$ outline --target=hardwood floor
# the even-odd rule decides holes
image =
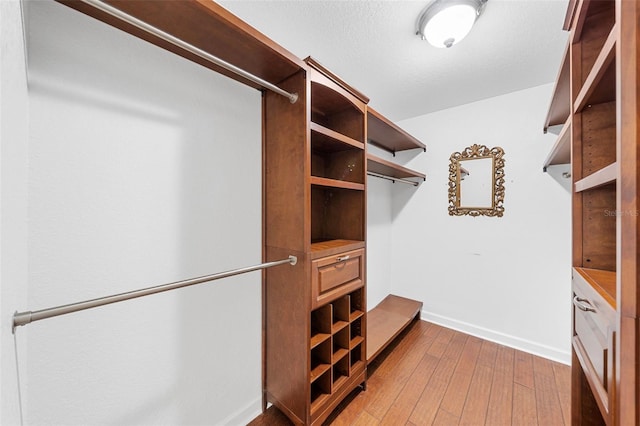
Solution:
[[[357,388],[338,408],[324,424],[333,426],[362,425],[403,425],[412,426],[435,425],[487,425],[491,426],[522,425],[560,426],[570,424],[570,367],[423,321],[416,321],[368,367],[369,376],[366,391]],[[270,407],[266,412],[251,422],[250,426],[284,426],[292,423],[274,407]]]

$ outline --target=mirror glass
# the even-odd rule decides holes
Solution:
[[[504,151],[499,147],[489,148],[483,145],[474,144],[461,152],[455,152],[450,156],[449,177],[449,215],[463,215],[478,216],[483,215],[501,217],[504,212],[503,202],[504,198]]]
[[[458,207],[471,208],[493,208],[493,158],[480,158],[463,160],[459,161],[460,168],[459,201]]]

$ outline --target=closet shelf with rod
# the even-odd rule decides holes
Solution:
[[[266,89],[287,97],[292,104],[297,101],[298,95],[282,89],[275,84],[304,69],[305,65],[300,59],[233,15],[213,1],[188,0],[182,1],[159,1],[147,0],[133,1],[111,0],[58,0],[59,2],[133,35],[249,86],[262,90]],[[207,37],[202,37],[202,28],[207,28]],[[191,25],[183,25],[187,21]],[[218,40],[226,40],[220,44]]]
[[[411,184],[415,186],[419,185],[419,181],[409,180],[410,179],[419,179],[423,181],[426,180],[426,176],[421,173],[393,163],[368,153],[367,156],[367,173],[371,176],[378,177],[395,181]]]
[[[37,321],[101,306],[168,291],[242,274],[285,264],[296,265],[298,257],[290,255],[287,259],[278,260],[247,267],[175,282],[136,290],[70,304],[34,311],[16,312],[13,317],[13,329],[15,333],[15,327],[26,325],[31,323]]]

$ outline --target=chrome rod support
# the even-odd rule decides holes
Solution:
[[[414,186],[418,186],[419,182],[412,181],[405,179],[393,177],[391,177],[373,172],[367,172],[368,175],[379,178],[389,180],[395,182],[397,181],[402,183],[409,184]]]
[[[265,88],[288,98],[291,103],[295,103],[298,98],[298,94],[288,92],[271,83],[213,55],[147,23],[103,2],[99,0],[80,0],[93,7],[132,25],[146,32],[154,35],[197,56],[221,67],[233,73],[249,80]]]
[[[35,311],[16,312],[13,317],[13,332],[16,327],[26,325],[33,322],[53,317],[123,301],[190,286],[263,269],[285,264],[296,265],[298,257],[290,255],[287,259],[269,262],[219,273],[156,286],[84,301]]]

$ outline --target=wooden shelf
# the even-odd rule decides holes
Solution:
[[[596,104],[608,102],[615,100],[615,95],[616,91],[615,86],[616,82],[615,59],[615,49],[617,37],[617,26],[613,26],[600,52],[581,89],[576,98],[574,105],[575,112],[581,112],[588,104]]]
[[[569,43],[567,43],[563,56],[555,85],[551,102],[545,122],[544,127],[545,134],[549,127],[562,124],[566,122],[571,112],[570,85],[570,68]]]
[[[333,179],[319,177],[315,176],[311,176],[310,183],[313,185],[329,187],[347,189],[353,190],[364,191],[365,185],[363,184]]]
[[[424,180],[426,179],[426,175],[388,161],[371,154],[367,154],[367,170],[376,173],[384,175],[391,178],[402,178],[400,179],[415,178]]]
[[[339,349],[332,353],[332,364],[336,363],[343,358],[349,353],[349,350],[345,348],[337,348]]]
[[[615,310],[616,308],[616,297],[617,293],[616,286],[616,272],[603,270],[584,268],[578,267],[574,267],[574,271],[579,274],[581,278],[597,291]]]
[[[331,335],[327,333],[318,333],[312,337],[310,341],[310,348],[312,349],[314,348],[323,342],[330,338]]]
[[[348,349],[352,350],[355,348],[364,341],[364,337],[360,336],[356,336],[356,337],[350,340],[350,345],[349,343],[350,348]]]
[[[619,169],[618,167],[618,163],[616,162],[605,167],[580,180],[575,183],[575,192],[580,192],[595,188],[612,183],[616,181]]]
[[[306,67],[303,61],[250,26],[213,1],[192,0],[172,1],[139,0],[135,1],[121,0],[104,0],[110,5],[191,45],[238,67],[273,84],[277,84]],[[60,0],[61,3],[160,47],[254,88],[259,88],[259,85],[226,70],[180,48],[108,14],[88,4],[75,0]]]
[[[571,131],[572,121],[570,117],[565,123],[561,131],[558,136],[556,141],[545,161],[543,167],[545,171],[547,167],[551,165],[568,164],[571,162]]]
[[[354,250],[364,248],[365,244],[364,241],[337,239],[334,240],[320,241],[311,244],[312,259],[319,257],[323,257]]]
[[[311,131],[316,133],[315,137],[311,134],[314,141],[314,147],[327,150],[336,151],[352,147],[360,149],[364,149],[364,143],[355,140],[342,134],[311,121],[310,126]],[[347,146],[339,147],[340,143],[348,145]]]
[[[421,302],[393,295],[389,295],[367,314],[367,362],[370,362],[386,348],[412,321],[415,317],[419,316],[423,304]]]
[[[426,151],[426,146],[421,142],[403,130],[376,111],[372,107],[367,107],[367,136],[370,143],[381,148],[393,153],[406,150],[415,149],[422,149]]]
[[[331,364],[320,364],[311,371],[310,382],[313,383],[317,378],[321,376],[331,368]]]

